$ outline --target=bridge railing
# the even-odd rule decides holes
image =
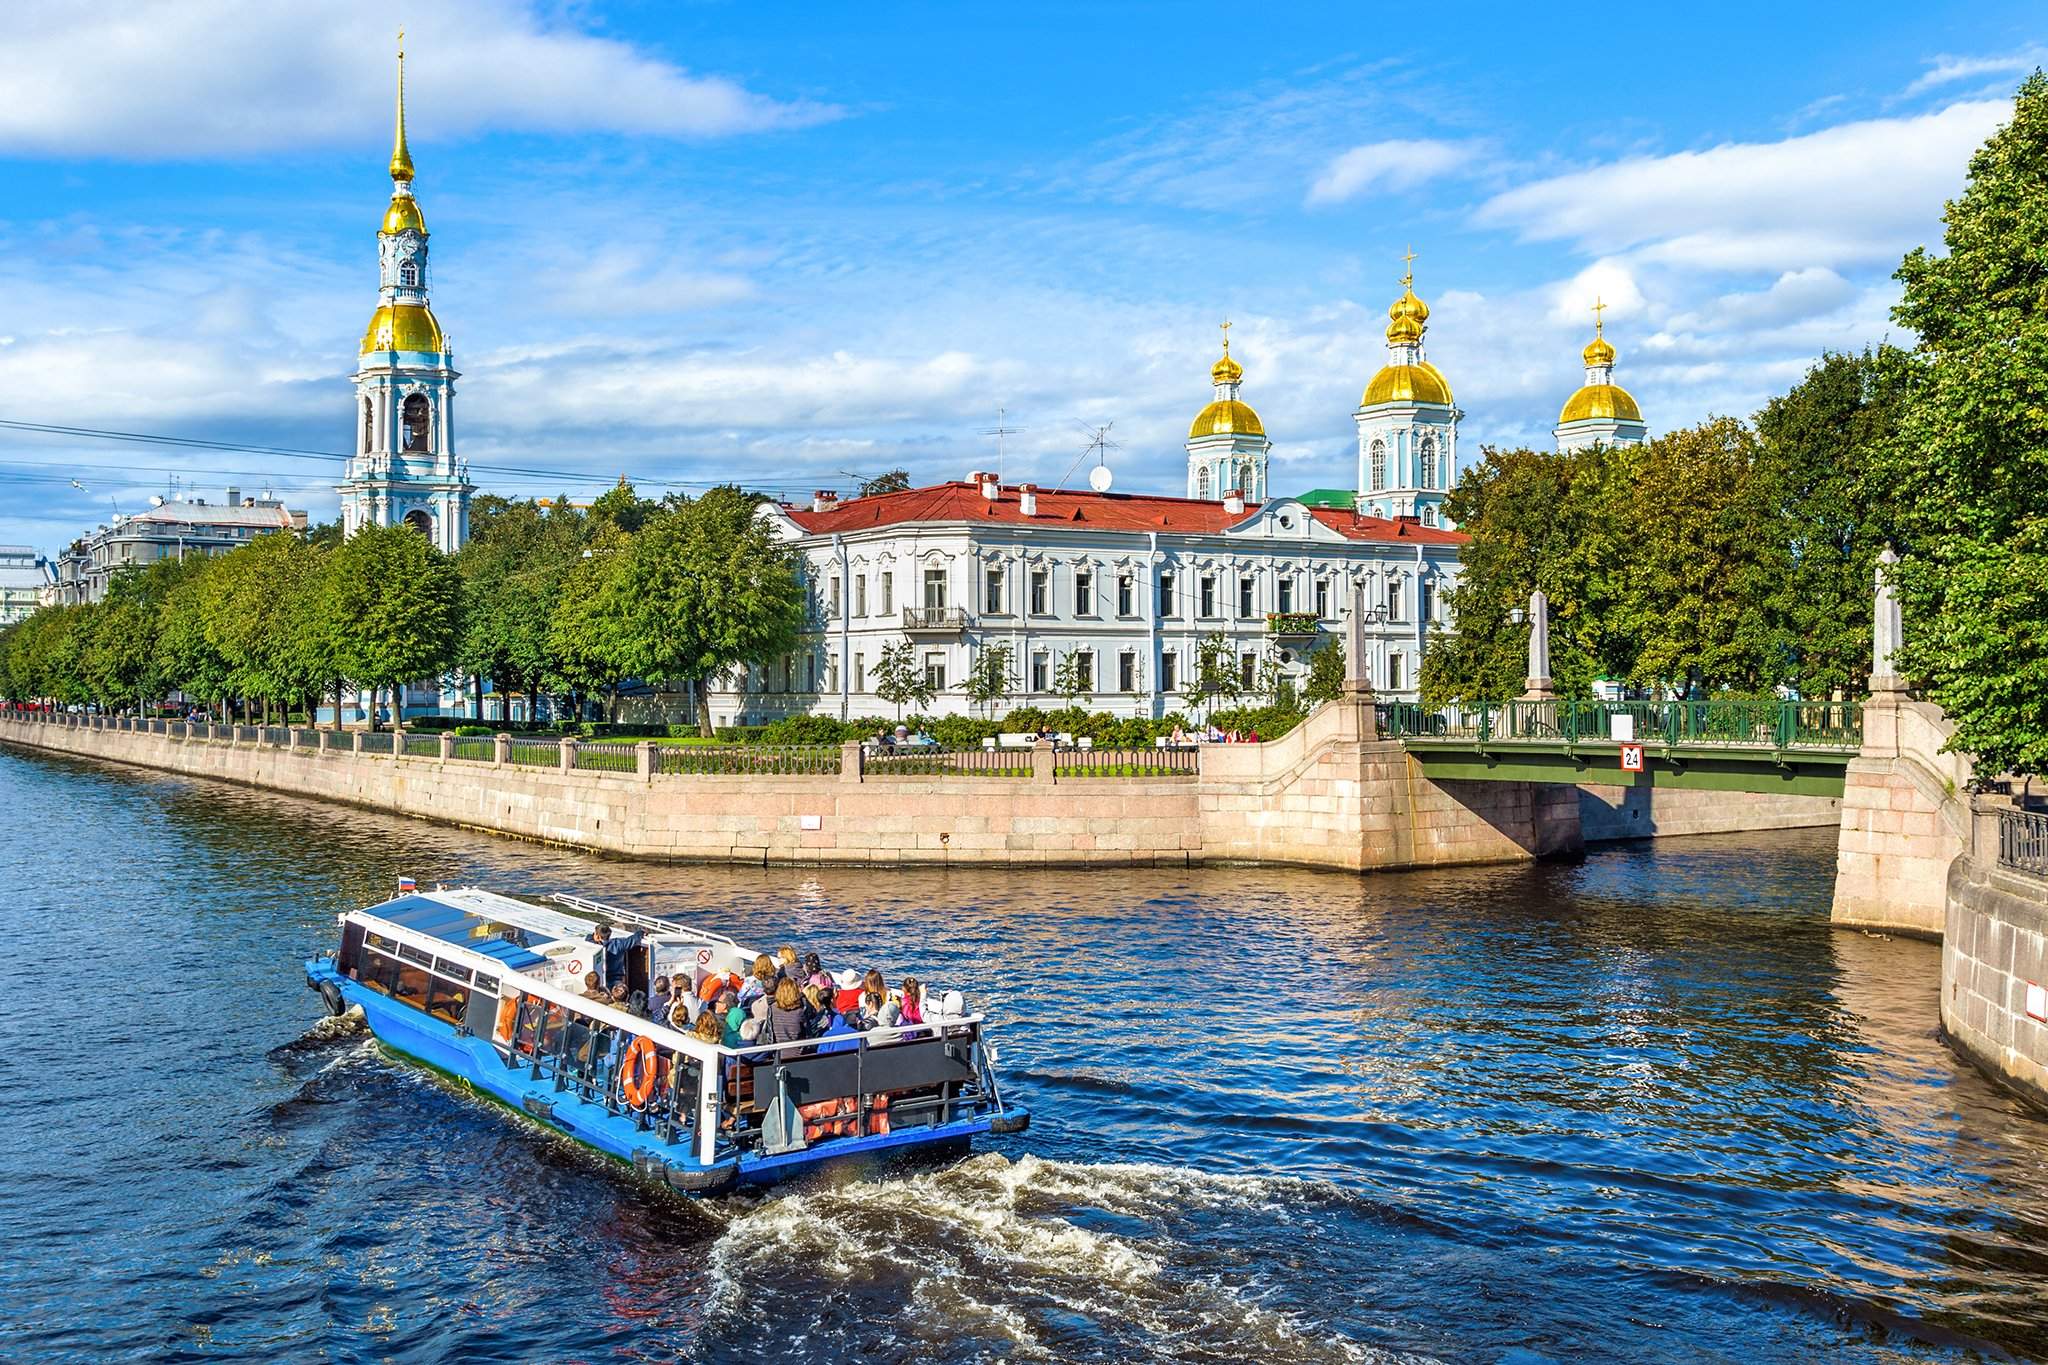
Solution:
[[[2048,814],[2013,809],[1999,811],[1999,837],[1998,862],[2002,867],[2048,879]]]
[[[1814,748],[1852,750],[1862,745],[1861,703],[1758,700],[1656,701],[1605,702],[1563,699],[1488,703],[1431,710],[1413,703],[1392,703],[1379,706],[1380,732],[1390,738],[1497,743],[1619,743],[1628,741],[1668,745],[1705,745],[1770,749]]]

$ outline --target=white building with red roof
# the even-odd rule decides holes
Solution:
[[[1422,652],[1447,619],[1443,595],[1455,580],[1463,534],[1411,518],[1389,519],[1282,498],[1249,504],[1233,489],[1216,499],[1040,489],[978,472],[966,480],[846,500],[821,491],[807,504],[769,504],[763,513],[802,552],[813,601],[813,626],[794,653],[733,678],[712,694],[714,724],[759,723],[788,715],[893,716],[896,708],[876,695],[874,672],[884,649],[908,641],[936,692],[931,714],[965,714],[971,709],[964,683],[977,652],[998,641],[1011,646],[1011,694],[1002,707],[1064,705],[1054,681],[1069,658],[1089,683],[1080,704],[1123,715],[1154,716],[1191,708],[1198,650],[1208,637],[1222,636],[1244,680],[1260,678],[1269,659],[1300,683],[1311,651],[1337,636],[1354,587],[1368,595],[1371,678],[1383,697],[1412,699]]]

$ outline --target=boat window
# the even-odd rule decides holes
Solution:
[[[396,987],[393,993],[395,998],[416,1008],[426,1009],[429,975],[424,969],[405,964],[399,964]]]
[[[467,987],[435,977],[430,982],[430,996],[427,1004],[428,1012],[434,1017],[452,1025],[460,1025],[464,1020],[469,992]]]
[[[398,954],[401,958],[425,966],[431,966],[433,959],[432,954],[411,944],[401,943],[398,947]]]
[[[437,959],[434,964],[434,970],[438,973],[462,982],[469,982],[472,978],[472,971],[467,967],[445,959]]]
[[[374,932],[367,932],[366,941],[370,946],[383,950],[388,953],[395,951],[396,947],[395,941],[381,934]]]
[[[392,994],[397,979],[398,963],[392,958],[382,953],[371,951],[364,954],[359,977],[361,983],[385,995]]]

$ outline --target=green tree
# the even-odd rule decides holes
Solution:
[[[409,525],[364,526],[342,543],[327,564],[319,606],[319,628],[332,643],[333,666],[350,682],[371,689],[371,725],[376,729],[379,693],[393,693],[393,716],[399,714],[399,689],[406,683],[439,675],[452,661],[460,623],[460,583],[452,563]]]
[[[536,698],[546,679],[558,673],[548,637],[565,581],[580,559],[587,531],[587,520],[563,500],[546,510],[534,502],[497,499],[481,519],[472,512],[472,539],[456,557],[463,584],[463,633],[457,649],[456,665],[474,681],[476,717],[482,719],[481,685],[490,681],[504,708],[514,690]],[[501,718],[509,718],[509,709],[501,709]]]
[[[1013,692],[1014,647],[1007,641],[985,641],[976,651],[964,682],[964,689],[971,703],[992,716],[995,703],[1009,698]]]
[[[629,609],[625,584],[633,538],[610,522],[597,525],[592,538],[564,574],[549,620],[546,642],[551,680],[578,699],[599,691],[615,697],[617,685],[630,667],[624,636]]]
[[[1904,291],[1893,317],[1918,336],[1911,394],[1883,474],[1895,486],[1902,561],[1895,574],[1906,629],[1901,669],[1918,678],[1955,727],[1952,747],[1974,753],[1982,770],[2031,774],[2048,771],[2048,570],[2048,257],[2048,81],[2038,70],[2019,88],[2011,119],[1973,155],[1963,194],[1945,207],[1945,256],[1914,249],[1897,272]]]
[[[1235,701],[1244,695],[1242,675],[1229,640],[1219,630],[1198,642],[1194,664],[1184,688],[1184,695],[1207,715],[1218,703]]]
[[[721,486],[694,499],[673,498],[666,508],[650,516],[632,538],[606,610],[614,619],[613,636],[622,673],[650,682],[691,687],[701,734],[710,734],[709,679],[730,668],[762,662],[794,648],[805,622],[806,600],[797,551],[759,515],[760,500],[734,486]]]
[[[1331,638],[1316,648],[1310,656],[1309,673],[1303,689],[1304,700],[1313,703],[1333,702],[1342,697],[1346,679],[1346,658],[1342,639]]]
[[[1092,696],[1096,689],[1094,676],[1096,661],[1093,651],[1075,649],[1063,655],[1053,671],[1051,680],[1053,692],[1064,699],[1069,708],[1076,706],[1081,698]]]
[[[912,486],[907,471],[899,468],[865,481],[860,486],[860,496],[864,497],[893,492],[906,491]]]
[[[1825,354],[1787,395],[1770,400],[1755,421],[1788,562],[1768,605],[1790,639],[1792,681],[1805,697],[1826,697],[1836,690],[1859,697],[1866,689],[1871,659],[1873,569],[1883,545],[1896,538],[1894,484],[1881,474],[1885,453],[1896,444],[1911,369],[1907,356],[1888,345],[1858,354]]]
[[[227,666],[227,687],[243,699],[262,699],[267,719],[273,700],[289,704],[316,694],[328,679],[312,671],[299,615],[311,607],[307,581],[319,575],[322,555],[293,532],[265,534],[217,559],[206,574],[202,598],[206,641]]]
[[[634,487],[622,477],[617,484],[593,501],[590,513],[591,520],[600,523],[609,523],[629,535],[637,533],[659,510],[660,504],[640,497]]]
[[[210,708],[229,696],[229,665],[207,639],[207,581],[219,561],[214,557],[191,555],[185,569],[166,590],[159,613],[155,647],[156,669],[171,689]]]
[[[921,708],[930,705],[936,694],[929,678],[920,665],[913,642],[906,638],[884,647],[876,664],[870,674],[870,680],[876,695],[895,706],[898,720],[902,719],[904,704],[914,703]]]

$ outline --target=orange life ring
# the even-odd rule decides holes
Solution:
[[[655,1089],[658,1069],[655,1043],[649,1038],[643,1035],[634,1038],[625,1051],[620,1064],[620,1090],[623,1097],[634,1107],[644,1107],[652,1096]]]

